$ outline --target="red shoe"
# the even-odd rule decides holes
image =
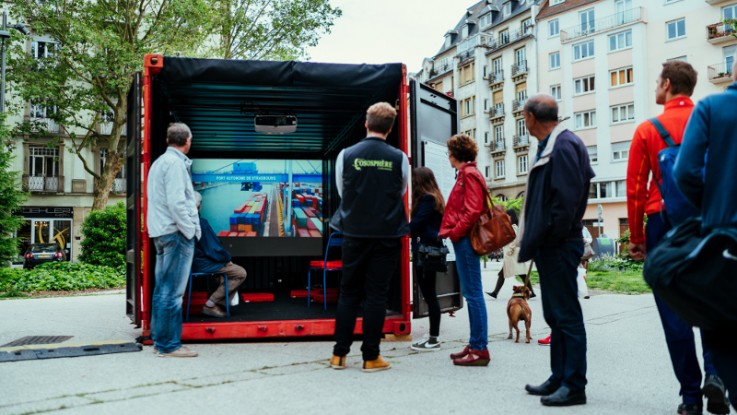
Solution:
[[[550,344],[551,339],[551,335],[550,335],[545,338],[541,339],[538,339],[538,344],[542,346],[549,346]]]
[[[459,359],[464,357],[468,355],[471,350],[470,346],[466,345],[464,348],[461,352],[455,353],[450,354],[450,358],[453,360]]]
[[[461,358],[452,360],[454,365],[465,366],[488,366],[490,359],[489,350],[476,350],[470,349],[467,355]]]

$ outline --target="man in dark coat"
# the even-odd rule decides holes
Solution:
[[[539,386],[526,385],[525,389],[532,395],[542,396],[541,403],[547,406],[566,406],[586,403],[586,335],[581,307],[577,299],[577,270],[583,251],[582,220],[587,204],[590,181],[594,176],[586,147],[579,137],[559,125],[557,104],[553,97],[546,95],[536,95],[528,99],[523,110],[528,132],[539,140],[537,156],[529,175],[522,221],[519,261],[534,260],[540,276],[540,285],[544,317],[551,330],[551,377]]]

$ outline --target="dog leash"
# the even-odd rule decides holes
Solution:
[[[523,281],[524,287],[528,287],[531,274],[531,272],[534,262],[533,260],[530,260],[530,264],[524,282]]]

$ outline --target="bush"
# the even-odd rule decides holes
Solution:
[[[121,202],[113,206],[109,206],[105,209],[91,212],[82,225],[82,233],[84,237],[81,243],[82,251],[78,259],[88,264],[109,266],[116,267],[125,265],[126,223],[126,216],[125,205]]]
[[[116,268],[79,263],[61,262],[40,264],[32,270],[16,269],[0,269],[0,292],[4,292],[4,296],[18,296],[25,292],[31,293],[41,291],[74,291],[90,289],[105,289],[123,287],[126,282],[124,265]]]
[[[607,272],[616,271],[623,271],[642,272],[643,262],[634,261],[628,256],[619,256],[615,257],[609,256],[604,256],[604,257],[593,259],[589,262],[588,271],[595,271]]]

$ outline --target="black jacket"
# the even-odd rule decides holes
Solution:
[[[582,239],[582,220],[587,204],[590,182],[595,175],[591,167],[587,150],[581,139],[568,130],[559,125],[553,130],[540,159],[535,163],[530,171],[525,198],[521,228],[522,236],[518,261],[523,262],[534,258],[540,248],[547,246],[555,246],[567,240]]]
[[[403,196],[406,190],[406,183],[402,173],[406,158],[404,153],[388,144],[382,138],[368,137],[342,151],[342,198],[338,209],[330,220],[330,227],[342,232],[348,237],[369,238],[394,238],[406,235],[409,231]]]
[[[412,251],[416,252],[418,248],[417,243],[418,237],[421,244],[436,246],[441,246],[442,244],[438,237],[439,230],[442,219],[442,215],[434,209],[435,200],[432,195],[426,194],[419,199],[417,207],[409,225],[410,226],[412,242]]]

